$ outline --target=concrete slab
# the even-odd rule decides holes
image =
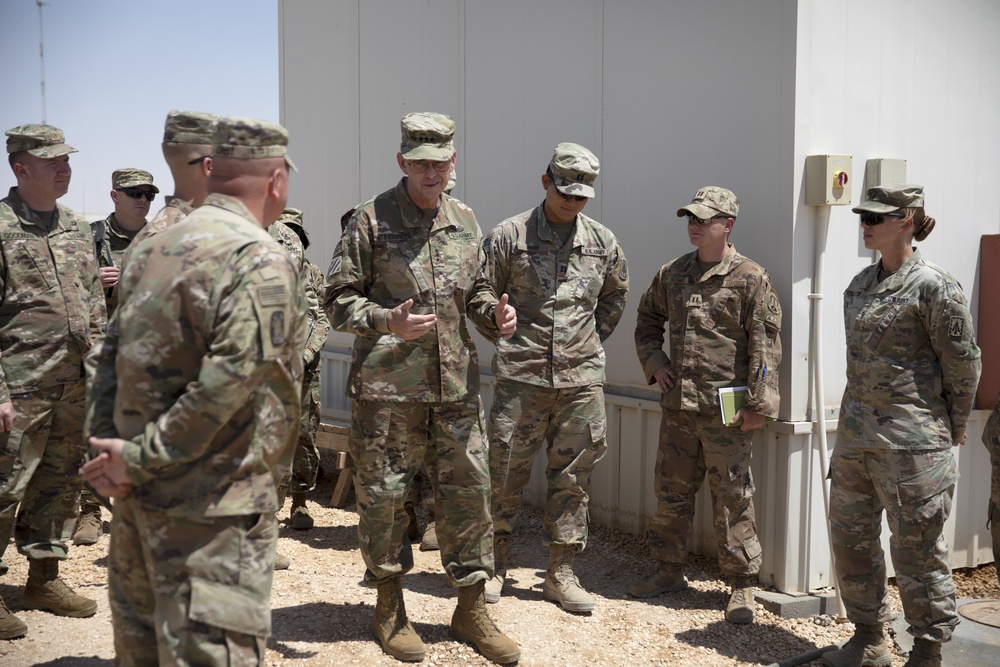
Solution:
[[[992,667],[1000,664],[1000,629],[961,617],[961,622],[957,627],[950,642],[944,645],[942,649],[943,662],[949,667]],[[908,651],[912,649],[913,637],[907,631],[908,624],[900,613],[892,625],[896,632],[896,640],[900,647]],[[959,610],[963,605],[978,601],[966,599],[958,600]]]
[[[834,593],[812,594],[792,594],[759,590],[755,592],[755,600],[760,603],[771,613],[783,618],[803,618],[821,614],[835,615],[836,611],[836,599]]]

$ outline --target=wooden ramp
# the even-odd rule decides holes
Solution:
[[[342,508],[346,505],[353,478],[353,461],[348,448],[349,425],[343,423],[321,422],[318,427],[316,443],[318,448],[336,452],[336,467],[340,472],[331,500],[332,507]]]

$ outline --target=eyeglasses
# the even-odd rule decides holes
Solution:
[[[131,198],[137,199],[144,197],[150,202],[152,202],[157,194],[150,190],[146,190],[135,187],[129,188],[122,188],[118,190]]]
[[[189,165],[195,165],[200,163],[207,159],[208,159],[214,156],[211,154],[205,155],[191,160],[186,163]]]
[[[714,220],[719,219],[727,219],[731,216],[723,215],[717,215],[706,219],[702,219],[692,214],[689,214],[686,216],[688,224],[697,224],[700,226],[705,226],[709,224]]]
[[[447,173],[452,167],[452,160],[441,161],[421,160],[413,160],[406,162],[414,173],[421,174],[426,172],[430,168],[439,173]]]
[[[553,186],[557,194],[564,200],[569,201],[583,202],[587,201],[588,197],[576,195],[570,195],[566,194],[561,191],[553,184]]]
[[[905,214],[897,212],[880,214],[871,212],[862,212],[860,215],[860,225],[873,226],[882,224],[888,217],[900,219],[905,218]]]

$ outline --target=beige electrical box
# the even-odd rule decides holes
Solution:
[[[874,158],[866,161],[865,176],[865,187],[870,188],[885,184],[898,184],[907,183],[906,174],[907,163],[905,159],[887,158]],[[866,199],[866,193],[862,193],[861,201]]]
[[[850,205],[852,196],[852,155],[812,155],[806,157],[805,183],[806,187],[805,200],[806,205],[815,206]]]

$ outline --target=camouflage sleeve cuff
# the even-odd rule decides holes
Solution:
[[[143,457],[143,449],[141,445],[132,440],[126,440],[123,446],[123,458],[125,462],[127,476],[133,485],[138,486],[153,478],[153,475],[148,472],[144,467],[142,463]],[[138,440],[148,436],[144,434],[136,437]]]
[[[650,357],[644,365],[644,371],[649,385],[655,384],[656,380],[654,376],[655,372],[665,365],[669,365],[670,363],[669,357],[663,351],[659,351],[650,356]]]
[[[0,381],[0,403],[5,403],[11,400],[9,392],[5,382]]]
[[[384,334],[390,333],[388,325],[388,316],[391,309],[384,308],[380,308],[372,311],[372,328],[377,331]]]

